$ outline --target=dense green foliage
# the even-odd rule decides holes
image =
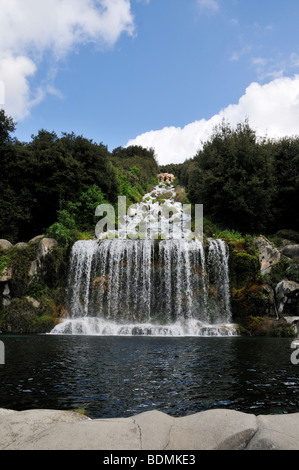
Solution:
[[[68,242],[71,230],[87,231],[94,229],[95,223],[94,213],[96,206],[104,202],[116,203],[118,195],[126,195],[130,203],[138,201],[152,182],[157,173],[158,168],[153,151],[148,151],[140,147],[133,147],[126,149],[118,149],[111,154],[103,143],[98,144],[81,136],[63,133],[59,138],[55,133],[42,130],[28,143],[23,143],[10,135],[15,131],[15,123],[1,111],[0,116],[0,149],[1,169],[0,192],[0,238],[5,238],[12,242],[25,241],[38,234],[44,233],[50,228],[50,232]]]
[[[233,128],[224,122],[214,130],[212,137],[194,157],[180,164],[171,164],[158,168],[154,152],[138,146],[120,147],[110,152],[105,145],[96,143],[83,137],[64,133],[59,138],[55,133],[42,130],[26,144],[11,136],[15,129],[15,122],[0,111],[0,149],[1,169],[0,192],[0,237],[14,242],[27,240],[38,234],[45,233],[55,237],[65,244],[71,243],[74,233],[83,235],[93,231],[96,221],[94,215],[96,206],[104,202],[116,203],[119,195],[126,196],[128,204],[138,202],[149,188],[157,183],[156,176],[159,171],[176,174],[176,184],[185,187],[189,203],[204,205],[205,224],[210,235],[227,230],[255,234],[260,233],[271,234],[284,230],[299,232],[299,217],[297,207],[299,200],[299,138],[286,138],[276,141],[258,138],[246,121]]]
[[[172,170],[179,179],[179,183],[186,187],[189,200],[194,204],[204,204],[204,215],[222,227],[238,230],[244,233],[271,233],[284,229],[299,230],[299,217],[297,208],[299,201],[299,138],[286,138],[276,141],[272,141],[268,139],[259,139],[246,121],[233,129],[226,122],[216,128],[212,137],[194,157],[179,165],[169,165],[162,169]]]
[[[158,167],[153,150],[148,150],[138,146],[132,146],[127,148],[118,147],[112,152],[111,159],[113,165],[116,169],[120,190],[120,195],[128,197],[129,202],[139,202],[151,183],[154,187],[157,183],[157,179]],[[142,164],[139,163],[142,159]]]

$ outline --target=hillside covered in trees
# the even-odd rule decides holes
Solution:
[[[214,134],[193,157],[183,163],[158,167],[154,151],[136,146],[125,148],[119,147],[110,152],[103,143],[98,144],[81,136],[63,133],[59,136],[43,129],[26,144],[11,136],[17,130],[14,121],[0,110],[0,146],[1,168],[0,193],[0,237],[14,243],[30,239],[38,234],[45,233],[66,244],[70,243],[75,232],[92,232],[96,224],[95,209],[102,202],[116,203],[119,195],[125,195],[129,204],[138,202],[149,188],[157,183],[157,172],[168,172],[176,175],[176,184],[184,186],[190,204],[204,204],[205,227],[208,235],[215,225],[222,230],[234,230],[244,234],[262,234],[271,235],[288,231],[286,237],[298,242],[299,218],[297,207],[299,202],[299,137],[285,138],[275,141],[266,138],[260,139],[246,121],[233,128],[224,122],[214,130]]]
[[[272,234],[286,230],[290,238],[290,231],[299,232],[299,137],[285,138],[276,141],[265,138],[260,139],[246,121],[241,123],[234,129],[224,122],[214,130],[212,137],[194,157],[178,165],[174,164],[165,166],[160,170],[176,174],[179,183],[186,188],[189,199],[192,204],[203,204],[205,218],[224,229],[234,230],[250,234]],[[293,232],[293,237],[298,238]]]
[[[28,240],[36,235],[47,232],[62,242],[67,243],[74,231],[86,231],[93,230],[96,222],[94,216],[96,207],[103,202],[116,203],[119,195],[126,196],[128,203],[138,202],[150,185],[156,184],[158,165],[155,158],[154,151],[135,146],[124,149],[118,147],[111,154],[103,143],[98,144],[83,137],[64,133],[59,137],[53,132],[42,130],[26,144],[11,136],[17,125],[0,110],[0,148],[1,168],[0,191],[0,238],[8,240],[12,243]]]

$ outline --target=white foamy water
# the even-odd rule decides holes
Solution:
[[[196,320],[189,320],[183,323],[178,322],[173,324],[165,325],[155,325],[151,323],[122,324],[106,320],[101,318],[88,317],[73,319],[66,319],[60,324],[55,327],[51,334],[62,334],[94,336],[133,336],[178,337],[195,337],[193,336],[210,337],[215,336],[219,337],[230,336],[236,336],[238,333],[238,326],[230,323],[216,325],[203,324]]]

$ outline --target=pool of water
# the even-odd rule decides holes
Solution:
[[[214,408],[224,408],[257,414],[266,414],[299,412],[299,365],[292,364],[290,357],[292,352],[290,339],[276,338],[244,338],[240,337],[208,338],[101,337],[85,336],[60,336],[42,335],[38,336],[1,336],[5,349],[5,365],[0,367],[0,408],[20,410],[40,408],[69,410],[82,408],[92,418],[126,417],[150,410],[159,410],[174,416],[183,416]]]

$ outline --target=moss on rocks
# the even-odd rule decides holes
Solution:
[[[230,276],[231,298],[231,306],[234,319],[245,317],[249,315],[264,311],[266,314],[265,301],[267,304],[267,297],[264,291],[261,280],[260,273],[259,256],[252,239],[249,237],[243,239],[233,240],[230,239],[226,240],[229,248],[229,266]]]
[[[69,254],[67,249],[58,246],[54,248],[41,259],[38,259],[38,255],[39,243],[33,243],[20,249],[13,247],[8,250],[0,251],[0,267],[3,267],[2,271],[8,268],[12,270],[12,275],[7,282],[9,287],[9,293],[10,299],[4,303],[0,302],[0,328],[2,332],[7,333],[24,334],[47,333],[57,324],[57,317],[62,316],[65,309],[64,304],[68,265],[68,260]],[[32,263],[36,263],[36,271],[32,274],[31,269]]]

